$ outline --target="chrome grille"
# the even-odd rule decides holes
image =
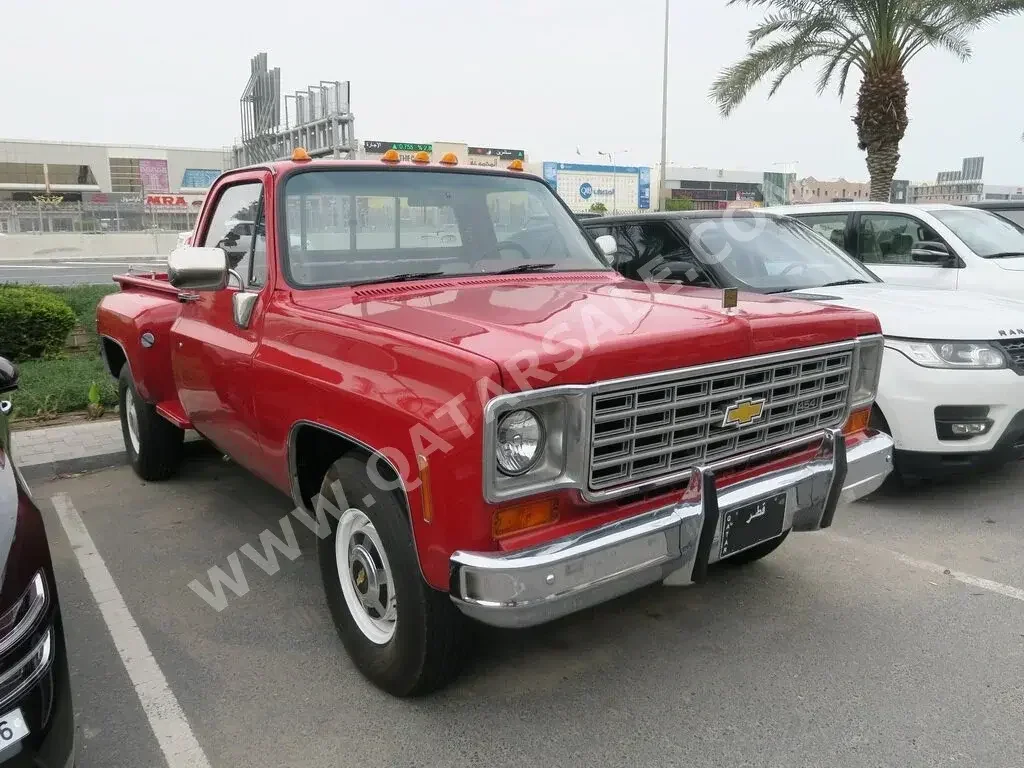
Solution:
[[[1016,339],[1012,340],[998,340],[992,343],[1002,349],[1009,359],[1015,371],[1019,374],[1024,375],[1024,339]]]
[[[739,364],[711,373],[681,371],[679,376],[648,383],[643,380],[593,395],[592,405],[589,489],[600,490],[665,476],[702,464],[745,453],[841,423],[845,415],[854,351],[848,348],[789,358],[779,362]],[[746,398],[765,401],[760,417],[743,426],[723,425],[727,408]]]

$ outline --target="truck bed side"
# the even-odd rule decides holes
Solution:
[[[129,365],[139,393],[145,400],[152,403],[177,402],[171,366],[170,341],[170,329],[180,313],[181,305],[178,300],[178,291],[167,282],[164,275],[149,277],[122,275],[114,278],[121,286],[121,291],[104,297],[97,308],[97,331],[102,340],[104,356],[111,375],[117,378],[124,363]]]

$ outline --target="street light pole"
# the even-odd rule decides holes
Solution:
[[[669,0],[665,0],[664,50],[663,55],[663,86],[660,163],[659,192],[659,208],[664,209],[663,195],[666,188],[666,158],[667,136],[667,105],[668,89],[667,85],[668,73],[669,33]]]
[[[598,155],[608,157],[612,167],[612,178],[613,200],[613,216],[617,211],[617,167],[615,163],[614,152],[608,152],[598,151]]]

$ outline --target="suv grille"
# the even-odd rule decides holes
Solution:
[[[1004,351],[1004,352],[1010,360],[1013,368],[1018,374],[1024,375],[1024,339],[1016,339],[1012,340],[998,340],[993,343]]]
[[[768,364],[753,362],[709,375],[680,373],[678,377],[647,384],[642,382],[594,395],[592,402],[591,451],[589,489],[600,490],[669,475],[703,464],[741,454],[840,424],[845,416],[851,375],[853,349],[841,349]],[[753,405],[735,410],[736,424],[724,424],[728,408],[748,399]],[[760,415],[749,418],[762,400]]]

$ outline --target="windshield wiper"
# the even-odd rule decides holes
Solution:
[[[983,258],[990,259],[1010,258],[1017,257],[1024,257],[1024,252],[1000,252],[984,256]]]
[[[430,272],[412,272],[386,276],[355,282],[344,284],[348,287],[353,287],[378,283],[395,282],[401,282],[432,278],[445,275],[444,271],[432,271]]]
[[[825,283],[817,287],[823,288],[857,284],[868,284],[869,281],[862,279],[847,279]]]
[[[497,271],[495,274],[505,274],[522,273],[547,270],[557,266],[555,263],[527,263]]]

